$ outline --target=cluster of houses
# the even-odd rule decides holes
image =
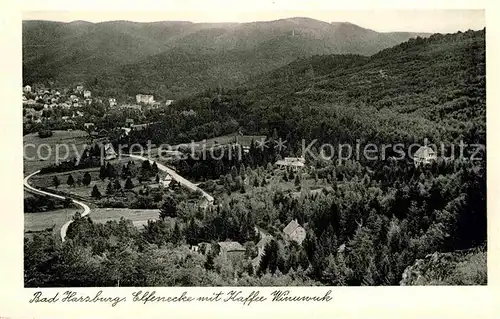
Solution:
[[[42,123],[42,118],[43,110],[48,110],[57,108],[70,111],[65,113],[70,115],[61,116],[64,122],[74,122],[75,117],[83,117],[85,112],[81,109],[85,106],[89,106],[96,102],[103,103],[102,99],[92,97],[92,92],[82,85],[78,85],[72,89],[60,89],[49,88],[39,85],[36,88],[26,84],[23,88],[22,100],[23,106],[26,110],[24,118],[25,123],[31,121],[38,123]],[[136,99],[137,104],[123,104],[119,105],[116,98],[107,98],[110,108],[116,108],[137,110],[142,112],[145,107],[149,109],[154,108],[158,108],[163,105],[159,102],[155,101],[153,95],[137,94]],[[171,105],[175,100],[166,100],[165,106]]]
[[[42,86],[39,86],[35,88],[29,85],[25,85],[23,88],[22,100],[23,108],[25,110],[24,122],[32,121],[36,123],[42,123],[43,110],[50,110],[58,108],[64,110],[70,110],[65,114],[71,114],[60,117],[65,122],[74,122],[75,117],[83,117],[84,113],[81,108],[87,105],[91,105],[93,101],[91,91],[85,90],[83,86],[79,85],[72,91],[67,89],[61,90],[53,88],[46,88]]]

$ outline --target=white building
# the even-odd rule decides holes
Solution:
[[[306,236],[306,230],[302,227],[300,225],[297,221],[298,220],[292,220],[283,230],[286,239],[289,240],[297,242],[300,245],[305,238]]]
[[[305,159],[302,157],[286,157],[282,160],[278,160],[275,164],[280,168],[283,168],[290,167],[295,170],[302,169],[305,165]]]
[[[154,96],[152,95],[137,94],[136,97],[136,101],[137,103],[152,104],[156,101],[154,101]]]
[[[413,156],[414,160],[415,166],[423,165],[427,165],[432,163],[436,161],[437,159],[437,155],[435,151],[430,147],[426,146],[422,146],[417,150]]]
[[[31,92],[32,89],[31,86],[27,85],[23,88],[23,91],[26,93]]]
[[[163,180],[162,183],[163,187],[168,188],[172,180],[172,178],[168,173]]]
[[[86,89],[83,93],[84,98],[90,98],[91,96],[91,91],[87,90]]]

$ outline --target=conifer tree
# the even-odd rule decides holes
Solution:
[[[60,181],[58,177],[56,176],[54,176],[53,179],[53,186],[57,189],[60,184]]]
[[[129,190],[134,188],[133,182],[132,181],[130,177],[128,178],[127,179],[125,185],[125,189]]]
[[[91,197],[98,199],[100,199],[102,195],[101,194],[97,186],[98,185],[94,185],[94,186],[91,193]]]
[[[107,173],[106,168],[103,164],[100,168],[99,174],[99,178],[102,180],[103,180],[107,177]]]
[[[73,176],[70,174],[68,176],[67,183],[71,188],[75,183]]]
[[[83,178],[82,182],[84,186],[89,186],[91,182],[91,175],[87,172],[85,172]]]

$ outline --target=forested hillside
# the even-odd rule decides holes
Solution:
[[[350,53],[369,55],[422,34],[401,32],[393,33],[380,33],[347,23],[329,23],[306,18],[293,18],[273,21],[246,23],[195,23],[179,21],[172,21],[149,23],[138,23],[126,21],[95,23],[80,21],[65,23],[45,21],[23,21],[23,83],[30,84],[51,80],[64,85],[74,85],[78,82],[84,82],[88,88],[98,94],[124,94],[133,96],[139,92],[151,92],[161,98],[171,99],[203,91],[208,88],[232,85],[243,82],[262,72],[282,66],[299,57],[309,56],[313,54]]]
[[[247,132],[271,136],[274,130],[296,149],[301,147],[300,139],[312,140],[316,139],[331,143],[354,143],[359,139],[376,143],[405,143],[422,142],[426,137],[431,142],[457,142],[461,139],[481,143],[485,143],[485,48],[484,30],[446,35],[434,35],[427,39],[412,40],[369,57],[353,55],[327,55],[298,60],[235,89],[208,90],[204,93],[180,101],[163,115],[157,115],[161,128],[151,136],[157,144],[166,141],[172,144],[223,135],[240,126]],[[179,112],[193,110],[197,116],[184,117]]]

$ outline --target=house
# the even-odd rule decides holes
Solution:
[[[284,235],[285,233],[285,238],[288,240],[297,242],[300,245],[305,238],[306,236],[306,231],[294,218],[283,230]]]
[[[426,146],[422,146],[414,153],[413,157],[415,166],[423,165],[427,165],[432,163],[436,161],[437,159],[437,155],[435,151],[430,147]]]
[[[153,95],[137,94],[136,97],[136,101],[137,103],[152,104],[154,103],[154,97]]]
[[[25,87],[24,85],[23,91],[26,93],[31,92],[32,89],[31,86],[27,85]]]
[[[29,105],[35,105],[36,103],[36,101],[32,99],[30,99],[26,101],[25,100],[24,104]]]
[[[131,125],[130,128],[136,131],[141,131],[145,129],[150,125],[148,124],[138,124],[134,125]]]
[[[196,116],[196,111],[195,111],[191,109],[189,111],[183,110],[185,111],[180,112],[180,114],[187,117],[188,116]]]
[[[200,247],[197,245],[192,245],[190,248],[191,251],[198,253],[200,253]]]
[[[67,121],[69,118],[69,116],[62,116],[61,118],[63,121]]]
[[[294,170],[298,170],[304,167],[305,165],[305,159],[302,157],[286,157],[282,160],[278,160],[275,164],[276,165],[280,168],[285,168],[290,167]]]
[[[168,188],[172,180],[172,178],[168,173],[163,180],[162,183],[163,187]]]
[[[157,102],[152,103],[154,104],[150,104],[150,109],[157,109],[161,107],[161,103]]]
[[[234,258],[243,257],[245,253],[246,249],[239,243],[234,241],[225,241],[223,242],[219,242],[220,250],[219,254],[223,256],[225,256],[229,258]]]
[[[110,107],[116,106],[117,104],[116,99],[114,98],[109,98],[109,103]]]
[[[108,135],[108,131],[105,129],[101,129],[98,133],[99,136],[102,137],[106,137]]]
[[[131,130],[131,128],[127,127],[121,127],[121,129],[123,132],[122,136],[128,136]]]
[[[75,91],[76,93],[80,93],[82,92],[84,88],[83,85],[77,85]]]
[[[134,120],[129,118],[125,121],[126,126],[130,127],[131,126],[134,124]]]
[[[166,100],[165,105],[167,106],[171,105],[174,101],[175,100]]]
[[[108,143],[104,145],[104,150],[105,160],[108,160],[115,159],[117,156],[111,143]]]
[[[200,201],[199,207],[203,209],[206,209],[213,206],[213,200],[212,198],[208,198],[205,196],[203,196],[203,197]]]
[[[91,96],[91,91],[87,90],[86,89],[83,93],[84,98],[90,98]]]
[[[95,127],[95,124],[91,122],[87,122],[89,123],[84,123],[84,128],[86,129],[90,129]]]
[[[76,111],[77,116],[82,117],[84,116],[84,113],[80,111]]]

